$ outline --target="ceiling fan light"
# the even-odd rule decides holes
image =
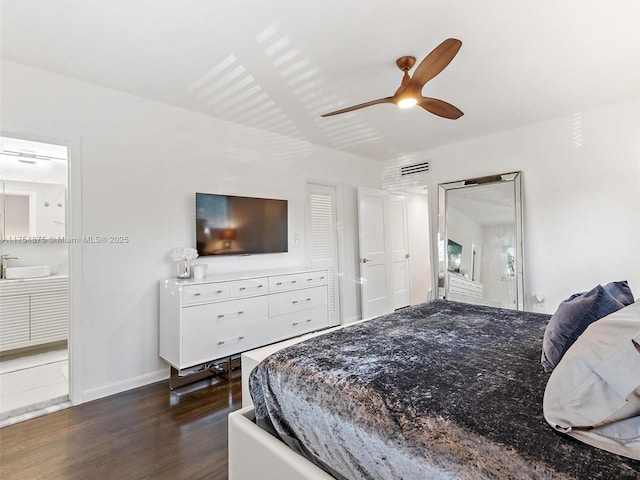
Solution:
[[[406,109],[414,107],[417,103],[417,100],[414,98],[412,98],[408,97],[410,98],[405,98],[399,101],[398,102],[397,104],[399,108]]]

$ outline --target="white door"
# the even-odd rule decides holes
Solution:
[[[381,190],[359,187],[358,192],[358,213],[360,265],[361,300],[362,318],[367,319],[382,315],[393,311],[392,265],[391,258],[391,244],[389,236],[389,198],[387,192]]]
[[[336,187],[309,183],[307,187],[306,217],[307,221],[306,229],[307,247],[307,261],[309,266],[323,268],[327,268],[329,273],[328,294],[328,305],[330,325],[337,325],[341,323],[339,277],[337,227],[337,196]]]
[[[392,262],[393,310],[408,306],[411,304],[410,294],[410,280],[409,257],[407,227],[407,203],[405,195],[389,195],[390,203],[390,219],[389,232],[391,240]]]

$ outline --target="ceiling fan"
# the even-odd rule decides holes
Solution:
[[[415,64],[416,58],[412,56],[405,56],[397,59],[396,64],[404,73],[400,87],[396,91],[393,96],[382,98],[345,108],[321,115],[322,117],[326,117],[349,112],[374,105],[386,103],[394,103],[401,108],[410,108],[417,105],[430,112],[443,118],[456,119],[462,116],[463,112],[456,107],[441,100],[422,96],[422,90],[425,84],[439,74],[454,58],[462,45],[461,40],[449,38],[436,47],[420,63],[411,78],[408,72]]]

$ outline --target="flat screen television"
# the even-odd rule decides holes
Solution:
[[[196,248],[200,256],[219,255],[241,255],[288,252],[288,200],[236,196],[202,193],[196,193]]]

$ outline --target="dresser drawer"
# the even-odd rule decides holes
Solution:
[[[449,289],[449,293],[464,295],[480,298],[483,298],[483,293],[481,289],[480,291],[474,290],[461,288],[453,286],[452,285]]]
[[[320,306],[327,305],[327,286],[321,286],[300,290],[280,293],[269,296],[269,316],[272,317],[315,308]]]
[[[467,290],[478,292],[482,293],[483,289],[483,283],[473,281],[465,278],[461,278],[456,276],[450,275],[449,278],[449,285],[452,289],[454,287]]]
[[[307,273],[302,276],[302,287],[306,287],[322,285],[328,285],[328,271],[324,270],[325,271],[320,271]]]
[[[268,319],[269,330],[273,338],[278,340],[300,335],[312,331],[328,327],[328,308],[326,304],[312,309],[279,316]]]
[[[253,297],[242,299],[210,304],[198,305],[183,308],[182,319],[182,335],[198,334],[209,335],[213,331],[216,335],[220,332],[224,331],[228,328],[232,329],[248,322],[253,322],[267,317],[268,302],[266,297]]]
[[[268,278],[258,278],[256,279],[252,279],[233,281],[229,282],[229,294],[230,298],[234,298],[268,293]]]
[[[207,362],[216,359],[221,358],[255,348],[262,344],[262,340],[258,335],[253,325],[248,323],[242,328],[237,328],[230,334],[229,332],[219,335],[208,334],[210,335],[195,334],[185,335],[182,338],[182,355],[181,364],[183,368]]]
[[[302,284],[302,276],[298,274],[291,275],[282,275],[269,277],[269,292],[273,292],[296,289],[300,288]]]
[[[228,283],[210,283],[208,284],[194,285],[184,286],[182,289],[182,304],[186,306],[200,303],[229,299],[229,287]]]

